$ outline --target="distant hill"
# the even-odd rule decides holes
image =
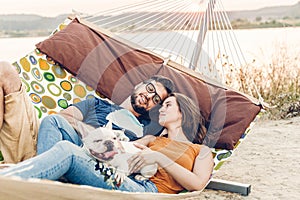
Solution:
[[[274,20],[286,18],[291,18],[300,19],[300,0],[297,4],[289,6],[281,6],[267,7],[255,10],[250,10],[244,11],[246,10],[236,11],[231,11],[227,12],[230,20],[243,19],[254,20],[259,17],[261,17],[263,21],[264,20],[274,19]]]
[[[0,15],[0,30],[10,31],[15,30],[21,30],[25,31],[32,30],[52,30],[57,27],[57,25],[63,21],[69,15],[60,15],[56,17],[43,17],[38,15],[22,14],[13,14],[9,15]]]
[[[261,9],[253,10],[229,11],[227,12],[230,20],[233,24],[233,28],[257,28],[258,26],[265,27],[269,27],[268,21],[273,20],[271,24],[273,26],[281,26],[282,19],[285,19],[284,23],[290,26],[294,26],[295,25],[300,26],[300,1],[297,4],[289,6],[284,6],[266,7]],[[65,20],[68,14],[62,15],[55,17],[43,17],[38,15],[22,14],[12,14],[10,15],[0,15],[0,37],[13,37],[36,36],[45,36],[50,34],[52,30],[56,28],[58,24]],[[139,21],[131,21],[130,27],[132,23],[133,25]],[[153,13],[141,13],[141,15],[147,14],[153,15]],[[178,17],[183,13],[177,13]],[[116,18],[121,18],[121,16],[116,16]],[[124,14],[121,14],[123,18]],[[147,24],[147,21],[143,22]],[[104,16],[99,16],[100,18]]]

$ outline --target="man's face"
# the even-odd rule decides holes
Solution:
[[[158,82],[152,80],[151,82],[143,83],[140,84],[135,87],[135,90],[131,96],[131,102],[132,106],[135,111],[136,112],[141,115],[148,115],[149,110],[158,104],[167,97],[167,92],[162,84]]]

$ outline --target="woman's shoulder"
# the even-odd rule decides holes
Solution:
[[[211,149],[207,146],[202,144],[198,144],[200,148],[199,151],[198,158],[203,158],[210,154],[212,154],[212,153]]]

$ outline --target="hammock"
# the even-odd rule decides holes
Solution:
[[[118,36],[156,53],[185,67],[193,70],[224,84],[230,79],[237,78],[232,76],[231,70],[237,71],[247,64],[230,23],[221,0],[181,0],[183,1],[173,0],[166,1],[162,0],[152,0],[134,4],[119,8],[97,13],[90,16],[86,15],[83,19],[111,32]]]
[[[208,133],[204,143],[213,150],[215,166],[213,174],[217,173],[221,166],[232,154],[249,132],[262,107],[260,101],[224,84],[223,78],[218,79],[226,74],[217,69],[218,61],[213,64],[214,70],[207,70],[207,73],[203,67],[200,54],[199,50],[193,49],[193,57],[185,57],[191,61],[178,63],[178,58],[174,58],[174,52],[166,57],[164,53],[155,52],[152,45],[144,46],[135,39],[131,39],[121,34],[127,29],[120,29],[121,25],[109,26],[105,23],[99,23],[100,19],[112,22],[112,14],[106,15],[102,14],[102,18],[96,15],[83,17],[71,16],[62,23],[53,32],[49,38],[37,44],[35,50],[14,63],[32,101],[40,119],[50,114],[56,113],[63,108],[67,108],[71,104],[95,96],[109,99],[114,103],[119,104],[129,95],[136,84],[156,74],[160,74],[171,78],[175,83],[177,91],[187,95],[196,101],[207,123]],[[27,198],[40,198],[45,194],[47,198],[76,199],[112,198],[149,199],[166,198],[179,199],[192,197],[197,195],[202,191],[180,193],[175,195],[146,193],[132,193],[106,190],[98,188],[61,183],[56,181],[32,180],[24,180],[0,177],[0,193],[6,194],[12,198],[22,197]],[[207,10],[198,16],[189,14],[192,19],[202,19],[198,22],[208,21],[205,17],[216,15],[212,9],[217,1],[210,1]],[[237,185],[228,191],[239,192],[246,195],[250,192],[250,186]],[[144,26],[142,35],[151,33],[146,32],[154,28],[153,21],[147,21],[151,26]],[[134,4],[125,9],[145,7],[146,5]],[[186,1],[171,1],[173,6],[178,4]],[[222,189],[222,185],[216,184],[214,188]],[[135,30],[137,36],[131,38],[138,38],[141,33]],[[211,72],[217,76],[207,76],[208,72]],[[212,179],[208,187],[217,182]],[[181,30],[185,28],[178,28],[173,24],[174,29]],[[160,4],[165,1],[154,1]],[[195,25],[189,26],[196,30]],[[114,19],[121,19],[118,15]],[[112,10],[116,13],[121,10]],[[109,30],[118,30],[113,33]],[[97,23],[103,24],[101,28]],[[144,15],[141,19],[147,19]],[[200,43],[204,43],[203,37]],[[137,13],[133,12],[129,16]]]

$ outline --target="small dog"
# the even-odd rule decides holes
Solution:
[[[129,140],[122,130],[112,130],[112,123],[109,121],[105,127],[100,127],[94,130],[89,131],[82,125],[78,123],[78,127],[83,143],[87,153],[93,158],[101,162],[106,162],[111,165],[117,170],[115,174],[117,182],[122,183],[125,177],[126,176],[130,175],[129,168],[127,160],[133,155],[141,150],[139,148],[135,147],[133,143],[129,142]],[[157,164],[144,166],[140,171],[139,174],[135,176],[136,179],[141,180],[147,179],[153,176],[157,171]]]

